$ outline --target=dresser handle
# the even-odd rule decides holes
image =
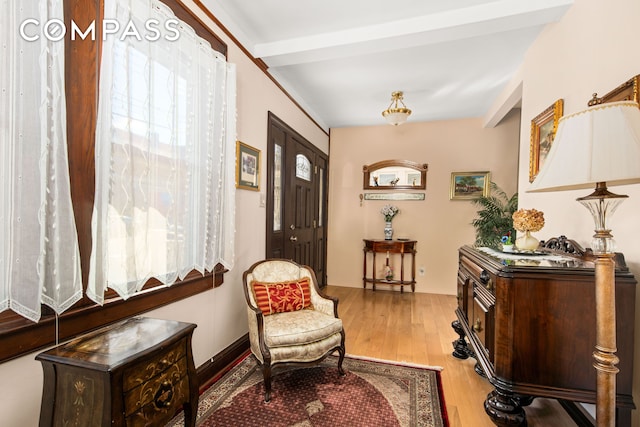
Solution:
[[[493,285],[492,279],[489,278],[489,279],[485,286],[487,290],[492,291],[494,286]]]
[[[165,380],[160,386],[154,397],[154,404],[156,408],[161,409],[171,406],[171,402],[173,398],[174,393],[173,386],[170,382]]]
[[[473,329],[476,333],[480,333],[483,330],[482,325],[480,318],[477,318],[474,323],[473,328]]]

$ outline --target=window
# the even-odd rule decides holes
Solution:
[[[183,280],[170,287],[158,286],[159,282],[151,279],[145,287],[145,292],[127,301],[114,294],[106,297],[102,308],[86,297],[59,316],[47,307],[43,307],[41,322],[33,323],[9,311],[0,313],[0,338],[4,344],[0,348],[0,362],[55,343],[56,337],[63,340],[114,321],[147,311],[209,289],[222,283],[223,265],[216,265],[213,272],[206,272],[204,277],[197,271],[189,272]],[[98,55],[101,49],[101,41],[99,36],[95,42],[89,39],[73,41],[73,49],[66,49],[63,55],[65,66],[68,148],[71,194],[78,237],[80,260],[84,286],[88,283],[89,264],[91,251],[91,225],[93,204],[95,197],[95,152],[94,141],[98,100],[97,89],[99,83],[97,74]],[[79,28],[86,28],[103,13],[99,9],[101,2],[93,0],[62,0],[67,23],[71,16]],[[170,7],[178,18],[191,26],[219,52],[226,53],[226,46],[177,0],[161,0],[164,4]],[[227,239],[226,233],[234,231],[221,225],[218,232],[222,239]],[[234,151],[225,154],[233,166]],[[233,182],[224,191],[234,191]],[[101,28],[101,20],[96,20],[96,27]],[[235,110],[235,105],[230,105],[229,111]],[[70,42],[68,32],[66,43]]]
[[[32,42],[11,32],[28,19],[43,22],[64,17],[61,5],[54,2],[40,8],[38,2],[19,4],[3,0],[1,4],[5,13],[0,15],[1,47],[3,60],[0,71],[0,236],[0,312],[9,309],[36,323],[41,317],[41,303],[60,313],[78,301],[82,295],[79,252],[70,195],[65,126],[66,120],[64,82],[64,43],[52,41],[44,37]]]
[[[279,144],[274,144],[274,158],[273,173],[274,177],[273,188],[273,231],[282,231],[282,193],[283,195],[282,186],[283,177],[282,174],[283,167],[282,148]]]
[[[96,150],[96,198],[93,215],[93,245],[87,292],[90,298],[102,305],[107,286],[126,299],[140,291],[150,277],[165,285],[170,285],[191,271],[212,271],[218,262],[230,268],[233,262],[233,235],[221,236],[222,224],[233,227],[234,193],[225,192],[227,183],[234,180],[233,164],[227,164],[225,154],[235,146],[235,116],[225,112],[235,95],[234,69],[185,23],[175,28],[180,34],[178,41],[161,38],[151,41],[142,38],[109,36],[103,45],[101,63]],[[163,29],[174,16],[170,9],[160,3],[134,0],[131,8],[128,0],[106,0],[105,17],[115,16],[119,22],[130,22],[138,28],[144,28],[144,23],[154,19]]]
[[[311,163],[309,159],[305,155],[301,154],[296,154],[296,177],[307,181],[311,181]]]

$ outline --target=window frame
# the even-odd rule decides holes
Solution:
[[[71,29],[71,19],[81,28],[86,28],[95,19],[96,36],[94,41],[77,39],[71,42],[68,33],[65,42],[65,74],[67,117],[67,137],[72,201],[78,234],[84,291],[87,283],[91,248],[91,224],[95,187],[95,136],[97,112],[99,64],[102,34],[100,30],[103,17],[103,0],[64,0],[65,23]],[[167,287],[154,280],[148,282],[141,293],[125,301],[112,291],[106,293],[104,306],[99,306],[85,296],[71,308],[58,316],[49,308],[42,304],[42,316],[40,322],[34,323],[10,311],[0,312],[0,339],[4,343],[0,348],[0,363],[46,347],[128,317],[140,314],[220,286],[226,269],[219,263],[213,272],[208,272],[203,276],[196,271],[190,272],[184,280]],[[213,48],[226,56],[228,47],[191,11],[179,0],[160,0],[172,9],[176,17],[194,28],[197,34],[210,42]]]

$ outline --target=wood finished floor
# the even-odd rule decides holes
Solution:
[[[442,378],[445,400],[451,427],[494,427],[484,410],[483,405],[486,395],[493,389],[488,381],[474,372],[475,359],[459,360],[452,356],[452,342],[458,337],[450,326],[452,321],[456,320],[455,311],[457,302],[454,296],[405,292],[356,288],[326,286],[325,292],[340,299],[338,309],[345,328],[347,353],[375,358],[443,367]],[[561,427],[577,426],[555,400],[537,398],[526,410],[528,426]]]

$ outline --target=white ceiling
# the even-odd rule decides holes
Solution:
[[[262,59],[269,67],[269,72],[310,115],[324,128],[384,124],[381,112],[391,103],[391,92],[402,89],[406,106],[413,110],[410,121],[427,121],[469,117],[482,117],[523,60],[525,52],[546,25],[559,20],[574,0],[397,0],[393,2],[377,0],[200,0],[254,57]]]

